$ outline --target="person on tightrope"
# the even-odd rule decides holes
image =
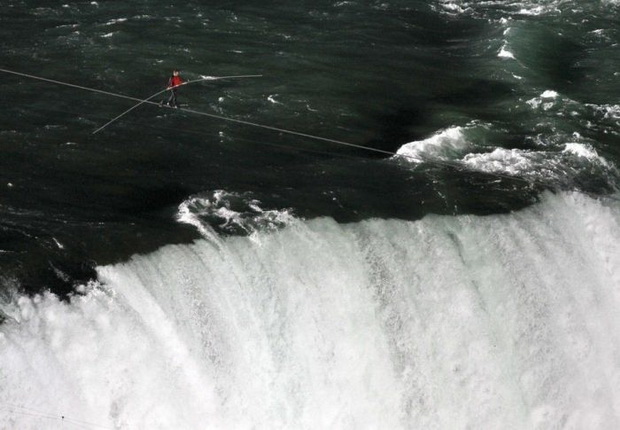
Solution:
[[[167,85],[167,89],[171,92],[166,104],[171,107],[177,108],[179,107],[177,97],[177,91],[179,86],[185,83],[185,82],[181,77],[178,69],[174,69],[172,75],[168,81]],[[161,104],[163,105],[163,100]]]

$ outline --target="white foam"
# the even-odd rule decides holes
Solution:
[[[463,3],[462,1],[456,0],[439,0],[438,4],[441,11],[448,14],[453,15],[460,15],[466,13],[468,10],[468,5]]]
[[[540,5],[538,6],[526,8],[522,8],[518,13],[521,15],[532,16],[538,16],[548,12],[550,8]]]
[[[122,264],[97,269],[103,285],[91,285],[68,305],[47,294],[32,299],[22,298],[1,309],[11,318],[0,327],[0,428],[31,429],[60,427],[62,422],[40,417],[44,413],[113,428],[185,429],[214,428],[510,428],[554,428],[561,422],[565,428],[617,428],[620,424],[620,231],[620,208],[577,194],[546,195],[542,203],[511,215],[446,217],[430,216],[420,221],[372,220],[343,226],[321,218],[263,236],[260,245],[246,237],[230,237],[215,244],[204,240],[188,246],[170,246]]]
[[[568,143],[562,143],[563,147],[559,147],[558,142],[540,142],[541,150],[536,150],[498,147],[488,150],[483,147],[477,147],[467,139],[467,132],[473,131],[477,127],[484,127],[484,125],[473,125],[467,128],[455,127],[441,131],[427,139],[406,144],[399,149],[395,158],[402,158],[409,162],[420,163],[427,162],[432,163],[459,162],[469,169],[487,173],[519,176],[525,178],[548,181],[560,181],[567,183],[586,169],[590,171],[594,167],[601,174],[617,175],[616,168],[603,157],[599,155],[592,145],[584,140],[578,133],[573,133]],[[538,100],[554,100],[559,97],[555,91],[545,91]],[[476,152],[465,153],[472,150]]]
[[[269,95],[267,99],[270,102],[274,104],[283,104],[274,98],[278,95]]]
[[[205,237],[210,238],[215,237],[211,225],[215,224],[220,232],[231,233],[243,233],[250,234],[260,231],[272,231],[294,222],[295,218],[291,209],[273,209],[265,210],[261,208],[261,202],[255,199],[248,193],[237,193],[218,190],[207,195],[191,197],[180,205],[177,216],[177,221],[192,225]]]
[[[137,316],[138,309],[128,308],[128,299],[117,300],[113,293],[91,288],[86,296],[73,298],[71,305],[64,304],[48,294],[30,299],[22,297],[9,314],[14,321],[3,328],[3,335],[0,339],[0,368],[3,372],[3,388],[0,396],[3,410],[0,427],[25,429],[60,428],[60,416],[66,416],[69,424],[83,424],[75,421],[84,421],[98,426],[118,428],[198,428],[201,418],[209,423],[210,383],[204,375],[195,374],[186,348],[169,329],[169,318],[157,313],[156,305],[148,309],[148,314]],[[58,425],[49,419],[42,419],[41,415],[57,417]],[[143,309],[151,304],[144,298]],[[7,403],[21,408],[6,408]],[[185,398],[185,393],[193,392],[190,398]]]
[[[546,111],[556,107],[557,106],[556,102],[559,100],[559,94],[552,90],[546,90],[539,96],[526,101],[527,104],[533,109],[537,109],[541,108]],[[568,103],[572,102],[571,100],[567,100]]]
[[[129,19],[125,18],[120,18],[116,19],[112,19],[103,24],[104,25],[108,26],[113,25],[120,23],[126,22]]]
[[[452,159],[456,155],[468,149],[471,145],[466,139],[463,127],[452,127],[441,131],[424,140],[411,142],[404,145],[397,150],[397,157],[400,156],[410,161],[419,163],[430,160],[441,160]]]
[[[601,105],[589,104],[585,105],[592,108],[606,119],[611,119],[613,120],[620,119],[620,105],[615,105],[607,104]]]
[[[585,158],[589,160],[596,160],[606,165],[608,164],[597,152],[592,146],[588,144],[574,143],[565,143],[565,149],[561,152],[565,153],[569,153]]]
[[[499,11],[506,15],[499,18],[500,23],[504,23],[513,16],[519,18],[524,17],[558,14],[562,12],[561,8],[566,2],[566,0],[549,0],[542,2],[537,2],[518,0],[494,0],[486,1],[464,0],[438,0],[436,8],[441,12],[451,15],[457,15],[470,14],[495,19]]]
[[[550,99],[556,98],[558,97],[558,93],[556,91],[550,90],[545,90],[541,95],[540,97],[544,99],[547,99],[552,98]]]
[[[496,148],[491,153],[484,153],[468,154],[463,158],[463,163],[473,170],[478,170],[483,172],[521,175],[531,173],[538,173],[538,169],[534,169],[536,153],[529,152],[517,149]]]
[[[505,40],[503,43],[501,48],[498,54],[498,57],[502,58],[506,58],[515,59],[515,57],[513,53],[508,49],[508,42]],[[503,37],[508,37],[512,30],[512,28],[511,27],[507,27],[503,32]],[[504,19],[500,22],[504,25],[508,23],[508,21]]]
[[[514,54],[507,49],[507,45],[505,43],[500,50],[498,54],[498,57],[502,58],[506,58],[515,59],[515,58]]]
[[[576,142],[565,143],[563,151],[539,151],[515,149],[496,148],[492,152],[467,154],[461,162],[471,169],[489,173],[506,174],[539,179],[568,181],[582,170],[596,168],[616,174],[616,169],[589,144]]]

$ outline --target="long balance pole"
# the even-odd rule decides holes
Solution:
[[[181,83],[181,84],[161,90],[152,95],[136,104],[109,121],[105,124],[95,130],[92,134],[95,134],[102,130],[106,127],[119,119],[123,116],[145,103],[168,90],[172,90],[181,86],[203,81],[212,80],[228,79],[237,78],[241,78],[260,77],[263,75],[238,75],[236,76],[212,77],[200,77],[202,78]]]

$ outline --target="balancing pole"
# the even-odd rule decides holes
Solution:
[[[260,77],[263,75],[240,75],[236,76],[212,77],[200,77],[202,78],[181,83],[181,84],[167,88],[157,92],[156,93],[141,101],[125,111],[95,130],[92,134],[96,134],[97,133],[109,125],[136,108],[168,90],[170,90],[186,85],[193,83],[209,80],[215,80],[233,78],[243,78],[256,77]]]

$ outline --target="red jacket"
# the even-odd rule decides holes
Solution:
[[[171,76],[168,82],[168,88],[175,87],[180,85],[184,82],[182,78],[179,76]]]

